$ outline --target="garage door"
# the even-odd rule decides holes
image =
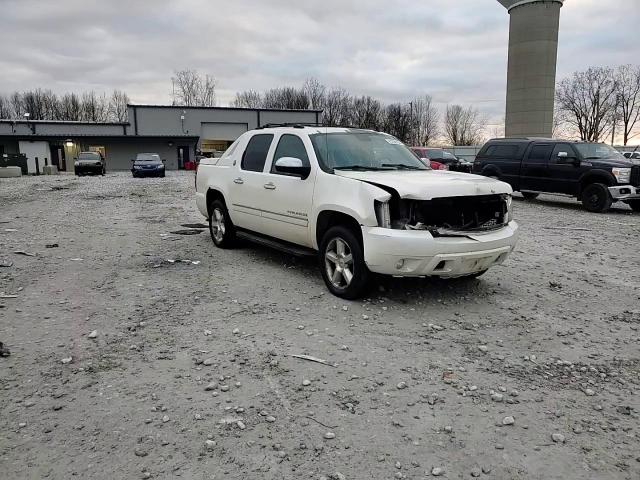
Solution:
[[[201,140],[222,141],[234,141],[241,135],[247,131],[248,127],[246,123],[202,123]]]

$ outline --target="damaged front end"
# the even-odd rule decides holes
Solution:
[[[505,226],[510,222],[511,194],[498,194],[436,198],[425,200],[403,199],[393,192],[391,198],[385,202],[376,201],[374,206],[379,227],[401,230],[416,230],[429,231],[434,237],[443,236],[464,236],[469,233],[495,230]]]

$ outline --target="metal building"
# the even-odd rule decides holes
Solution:
[[[560,10],[564,0],[497,0],[509,11],[510,19],[505,131],[505,137],[519,136],[552,137],[553,121]]]
[[[101,151],[105,157],[108,171],[129,169],[137,153],[157,152],[165,161],[167,169],[181,169],[198,154],[211,156],[223,151],[245,131],[270,123],[318,123],[320,111],[312,110],[288,110],[215,107],[180,107],[160,105],[128,105],[128,122],[118,123],[99,123],[64,121],[0,120],[0,156],[18,153],[26,154],[29,173],[41,172],[44,165],[56,165],[60,171],[74,172],[74,160],[80,151]]]

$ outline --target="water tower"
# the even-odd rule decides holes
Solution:
[[[564,0],[498,0],[507,10],[510,16],[505,133],[506,137],[521,136],[552,137],[553,119],[560,10]]]

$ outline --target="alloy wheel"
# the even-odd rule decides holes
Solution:
[[[212,233],[214,238],[216,242],[220,242],[224,239],[225,231],[226,231],[225,226],[224,214],[219,208],[215,208],[212,213]]]
[[[352,253],[347,242],[337,236],[328,243],[325,253],[325,266],[328,278],[334,287],[343,289],[348,287],[353,279],[353,274],[354,266]]]

